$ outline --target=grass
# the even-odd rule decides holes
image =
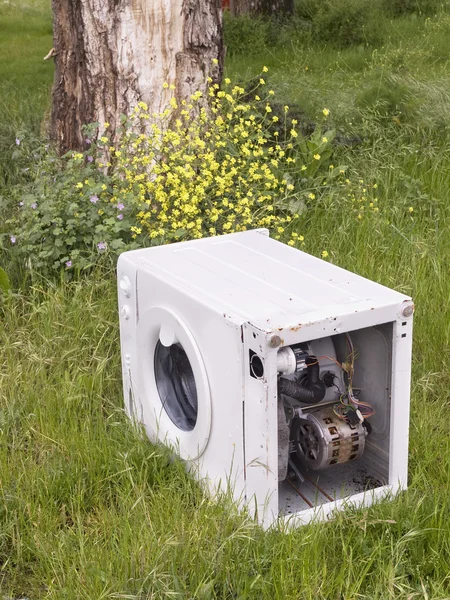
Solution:
[[[53,77],[53,61],[42,61],[53,45],[52,38],[51,3],[47,0],[29,0],[25,2],[0,2],[0,9],[0,79],[0,189],[5,185],[14,183],[21,175],[20,169],[16,168],[14,159],[15,139],[26,136],[38,136],[41,131],[45,132],[49,109],[50,88]]]
[[[346,599],[445,599],[450,597],[450,438],[448,433],[450,374],[450,277],[450,205],[450,135],[444,116],[449,114],[447,48],[450,44],[446,20],[403,19],[387,24],[390,32],[385,47],[375,52],[363,48],[339,52],[297,44],[291,49],[273,49],[263,58],[233,57],[226,66],[231,75],[245,77],[258,73],[263,62],[270,67],[269,83],[285,102],[299,105],[310,120],[326,105],[342,135],[361,137],[359,146],[337,148],[337,156],[378,198],[379,214],[365,210],[360,221],[348,202],[331,195],[308,212],[302,226],[307,251],[317,254],[326,249],[334,263],[414,296],[416,303],[410,453],[410,488],[396,499],[365,510],[340,514],[333,522],[290,531],[263,532],[243,515],[237,515],[226,499],[214,505],[163,448],[153,446],[127,422],[123,412],[114,273],[99,270],[89,279],[62,285],[45,281],[5,299],[0,308],[0,495],[0,598],[63,599],[163,598],[335,600]],[[36,132],[47,107],[43,95],[51,78],[47,72],[35,70],[31,42],[18,39],[22,19],[18,8],[0,9],[8,17],[8,40],[1,49],[15,45],[16,70],[2,71],[1,87],[8,91],[9,129],[32,126],[26,106],[34,106],[33,125]],[[30,38],[40,45],[39,61],[48,49],[49,7],[38,5],[28,23]],[[16,177],[12,162],[4,168],[4,184]]]

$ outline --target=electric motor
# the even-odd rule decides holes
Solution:
[[[351,424],[340,418],[335,414],[332,407],[325,407],[311,412],[303,413],[302,417],[297,417],[293,420],[291,430],[291,447],[302,464],[312,470],[320,470],[335,465],[358,459],[363,454],[365,445],[366,429],[361,423]]]

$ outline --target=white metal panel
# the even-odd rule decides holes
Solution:
[[[399,304],[408,297],[312,256],[283,244],[257,232],[252,231],[158,247],[129,253],[137,258],[142,268],[161,273],[204,303],[240,322],[251,321],[265,330],[291,326],[346,313],[350,311],[359,312],[387,305]]]
[[[127,376],[124,380],[124,396],[128,397],[127,387],[130,375],[137,383],[135,402],[142,406],[143,422],[151,440],[169,443],[176,449],[177,430],[174,424],[171,439],[164,439],[164,433],[155,426],[153,418],[148,418],[148,411],[156,406],[160,409],[161,404],[157,399],[148,396],[142,383],[142,372],[152,370],[153,363],[146,350],[143,340],[151,334],[151,323],[141,319],[149,308],[157,306],[176,313],[192,334],[203,359],[212,398],[211,425],[208,444],[198,460],[190,461],[190,467],[196,470],[199,478],[203,479],[213,492],[230,484],[236,500],[240,500],[244,490],[242,358],[241,328],[190,297],[183,290],[151,273],[139,269],[139,263],[135,265],[130,252],[121,256],[118,268],[119,278],[127,276],[134,282],[129,298],[119,291],[119,315],[125,305],[129,307],[133,318],[121,321],[122,363]],[[183,444],[184,437],[181,431],[178,437],[179,444]],[[137,330],[143,327],[147,329],[137,334]],[[199,438],[199,445],[204,440]]]
[[[276,352],[268,352],[267,335],[257,330],[250,324],[245,324],[243,328],[244,338],[244,362],[246,366],[244,374],[244,420],[246,480],[246,494],[250,507],[256,509],[260,523],[266,526],[270,525],[274,514],[278,514],[278,435],[277,400]],[[256,379],[250,376],[249,361],[249,350],[254,351],[262,359],[264,366],[264,375],[262,379]]]
[[[411,358],[412,348],[412,319],[399,318],[394,324],[392,374],[391,423],[390,444],[389,482],[395,490],[407,488],[409,421],[410,403]]]

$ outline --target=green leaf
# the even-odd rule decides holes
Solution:
[[[0,288],[4,293],[8,292],[11,288],[9,277],[4,269],[0,267]]]

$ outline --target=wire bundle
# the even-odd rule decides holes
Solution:
[[[375,411],[371,404],[358,400],[356,392],[353,388],[353,377],[354,371],[355,353],[352,341],[350,336],[347,332],[345,335],[349,352],[348,362],[343,365],[338,365],[347,373],[348,383],[346,392],[340,396],[340,403],[333,407],[333,411],[339,419],[349,422],[355,422],[356,420],[352,413],[355,413],[359,422],[362,422],[366,419],[375,415]]]

